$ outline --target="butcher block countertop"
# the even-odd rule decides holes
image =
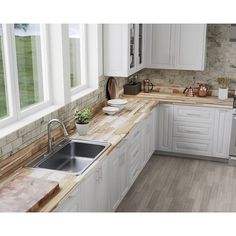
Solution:
[[[147,94],[145,93],[141,93],[136,96],[124,96],[128,101],[128,103],[122,111],[117,114],[112,116],[106,115],[102,112],[100,112],[91,120],[89,131],[87,136],[83,136],[83,139],[109,142],[111,145],[81,176],[76,176],[62,172],[43,169],[22,168],[0,183],[0,189],[3,185],[5,186],[9,183],[16,177],[20,176],[37,178],[41,180],[57,182],[60,188],[57,194],[53,196],[41,206],[37,208],[37,211],[48,212],[53,211],[61,200],[75,187],[82,181],[86,175],[90,173],[92,169],[96,167],[101,160],[108,157],[108,155],[141,119],[160,103],[175,103],[190,104],[198,106],[204,106],[226,108],[232,108],[233,99],[228,99],[224,101],[221,101],[216,98],[209,97],[203,98],[198,98],[194,97],[192,98],[181,95],[176,95],[152,93]],[[79,138],[78,134],[76,133],[70,137],[73,138]],[[28,194],[30,194],[29,190]]]
[[[148,98],[154,99],[158,99],[159,103],[176,103],[193,105],[207,107],[229,108],[233,108],[233,98],[229,98],[225,100],[220,100],[216,97],[209,96],[205,97],[196,97],[198,96],[190,97],[183,95],[185,94],[179,93],[160,93],[156,92],[144,93],[142,92],[135,96],[141,98],[147,99]]]

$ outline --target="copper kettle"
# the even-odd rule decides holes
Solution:
[[[188,96],[193,97],[194,95],[194,91],[192,87],[187,88],[187,86],[183,92],[186,96]]]
[[[203,97],[207,96],[208,88],[209,87],[205,84],[199,84],[199,87],[197,89],[197,94],[199,97]]]
[[[153,90],[153,85],[149,79],[144,79],[143,82],[143,91],[146,93],[148,93]]]

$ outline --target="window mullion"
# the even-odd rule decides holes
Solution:
[[[19,87],[18,82],[17,66],[16,59],[16,52],[14,36],[14,25],[10,24],[4,24],[3,27],[3,36],[5,57],[6,79],[7,89],[9,108],[9,113],[11,117],[15,120],[19,117],[18,116],[20,109]]]

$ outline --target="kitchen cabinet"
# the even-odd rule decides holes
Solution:
[[[228,158],[229,156],[229,152],[230,138],[232,122],[232,109],[222,109],[218,108],[220,109],[216,109],[215,114],[214,137],[213,156],[216,157],[224,158]]]
[[[204,70],[205,65],[206,47],[206,24],[151,24],[146,26],[146,68],[166,69],[189,70],[195,70],[200,71]]]
[[[84,197],[83,191],[84,183],[79,184],[81,185],[75,187],[66,197],[65,199],[60,202],[58,206],[54,209],[54,212],[78,212],[82,210],[83,209]]]
[[[128,185],[131,186],[134,182],[138,176],[142,169],[143,165],[143,157],[144,153],[143,136],[144,135],[143,128],[143,120],[142,120],[132,129],[128,136],[127,135],[129,145],[127,150],[128,156],[127,160],[128,162],[128,175],[129,173],[128,181]]]
[[[144,140],[143,139],[144,144],[144,148],[143,163],[143,168],[145,165],[152,155],[155,149],[156,131],[155,122],[157,121],[153,120],[156,118],[155,113],[156,113],[156,109],[155,108],[152,112],[147,115],[144,119],[144,136],[143,134]]]
[[[129,188],[128,184],[127,159],[127,139],[125,139],[121,141],[121,142],[115,149],[112,153],[110,158],[109,161],[109,177],[110,185],[109,183],[110,195],[110,209],[111,211],[115,211],[122,199],[123,199]]]
[[[129,76],[144,68],[145,62],[144,50],[145,48],[145,24],[103,24],[103,36],[104,70],[104,75],[107,76],[128,77]]]
[[[193,155],[213,157],[223,158],[227,159],[229,155],[229,151],[230,135],[232,114],[230,109],[213,108],[199,107],[187,105],[161,105],[158,108],[158,116],[157,120],[158,130],[157,150],[161,151]]]
[[[108,171],[108,159],[106,159],[101,161],[98,165],[86,178],[84,184],[83,195],[84,193],[84,202],[83,209],[79,209],[82,211],[91,212],[102,212],[107,211],[109,207],[108,194]]]
[[[108,159],[104,159],[99,163],[97,165],[86,177],[85,175],[83,182],[74,188],[68,195],[59,205],[54,211],[59,212],[104,212],[109,210],[108,186],[108,182],[109,178],[108,175]]]
[[[173,123],[173,105],[165,104],[158,106],[157,130],[157,150],[169,152],[173,151],[172,150],[172,139],[173,133],[172,135]]]

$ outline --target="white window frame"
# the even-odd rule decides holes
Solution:
[[[71,88],[71,96],[78,94],[78,93],[87,88],[88,88],[87,75],[87,38],[87,28],[85,24],[80,24],[80,30],[81,35],[80,40],[80,50],[81,74],[81,85],[79,85],[73,88]],[[70,61],[70,57],[69,56],[68,61]],[[69,36],[68,39],[69,41]]]
[[[0,119],[0,138],[23,127],[52,112],[53,112],[69,103],[78,99],[98,89],[98,78],[103,74],[102,55],[102,25],[91,24],[85,25],[83,34],[84,36],[83,44],[81,41],[81,60],[83,71],[81,75],[81,81],[83,78],[83,85],[76,88],[71,88],[69,76],[70,72],[69,68],[68,25],[62,24],[41,25],[42,30],[41,35],[42,59],[44,91],[44,102],[38,103],[24,109],[25,110],[20,110],[20,103],[17,66],[15,43],[14,25],[6,24],[2,24],[3,37],[4,69],[5,75],[4,79],[5,81],[8,112],[8,116]]]
[[[48,64],[49,66],[48,55],[48,30],[46,25],[40,25],[41,36],[40,34],[41,42],[42,68],[42,72],[44,101],[37,103],[23,109],[20,108],[20,100],[18,78],[17,64],[16,53],[15,39],[14,30],[14,24],[2,24],[3,34],[3,42],[4,58],[3,58],[5,70],[6,71],[5,82],[7,98],[8,116],[0,120],[0,128],[6,125],[23,118],[27,116],[43,109],[51,105],[52,103],[50,92],[49,71]]]

